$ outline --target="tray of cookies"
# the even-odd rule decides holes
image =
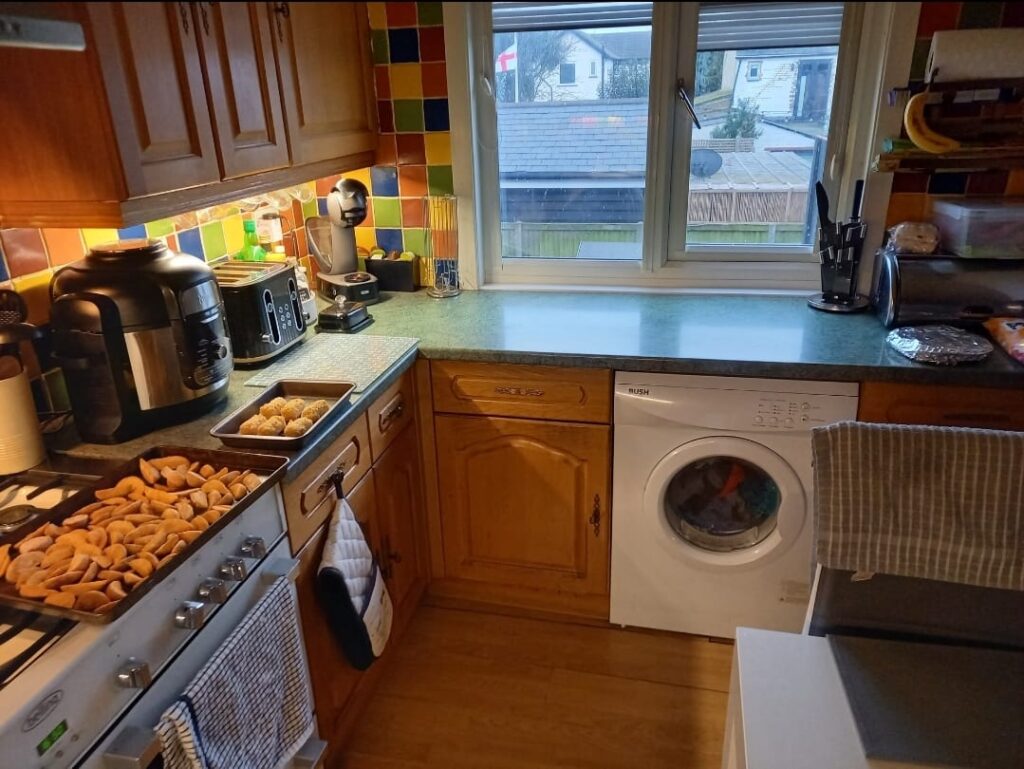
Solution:
[[[177,447],[155,447],[132,459],[92,485],[0,538],[0,604],[90,622],[109,622],[119,617],[282,477],[288,461],[283,457],[218,450],[214,451]]]
[[[330,381],[280,380],[264,390],[258,396],[213,427],[209,433],[228,446],[251,449],[298,450],[328,426],[349,404],[355,385],[349,382]]]

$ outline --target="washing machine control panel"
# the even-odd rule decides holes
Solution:
[[[836,420],[827,407],[828,403],[815,396],[793,394],[795,395],[769,395],[759,398],[751,416],[751,426],[771,430],[807,430],[813,427],[830,423]]]

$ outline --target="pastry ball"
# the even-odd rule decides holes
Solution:
[[[282,410],[288,401],[281,397],[277,397],[260,407],[260,414],[266,418],[269,418],[280,415]]]
[[[258,434],[262,436],[277,436],[281,434],[285,428],[286,424],[284,418],[278,415],[268,418],[258,429]]]
[[[240,425],[239,432],[243,435],[258,435],[258,429],[267,421],[265,417],[260,414],[255,414]]]
[[[298,437],[304,434],[311,428],[313,423],[310,419],[300,417],[289,422],[285,428],[284,435],[288,437]]]
[[[299,418],[302,414],[306,406],[305,401],[300,398],[293,398],[286,403],[284,407],[280,411],[280,415],[288,422]]]
[[[312,422],[316,421],[324,415],[330,407],[327,401],[321,399],[315,401],[305,408],[301,413],[301,417],[308,419]]]

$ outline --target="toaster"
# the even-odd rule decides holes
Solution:
[[[967,323],[982,322],[992,317],[1024,317],[1024,260],[988,259],[963,259],[952,257],[903,256],[889,252],[880,252],[873,303],[880,318],[886,327],[923,323]]]
[[[211,265],[222,295],[235,363],[245,365],[255,365],[271,360],[302,341],[306,324],[294,267],[284,262],[250,262],[235,260],[228,260]]]

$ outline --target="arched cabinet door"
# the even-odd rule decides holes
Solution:
[[[446,577],[518,588],[528,588],[540,593],[599,596],[608,594],[609,542],[609,450],[610,430],[608,426],[483,417],[439,416],[435,419]]]

